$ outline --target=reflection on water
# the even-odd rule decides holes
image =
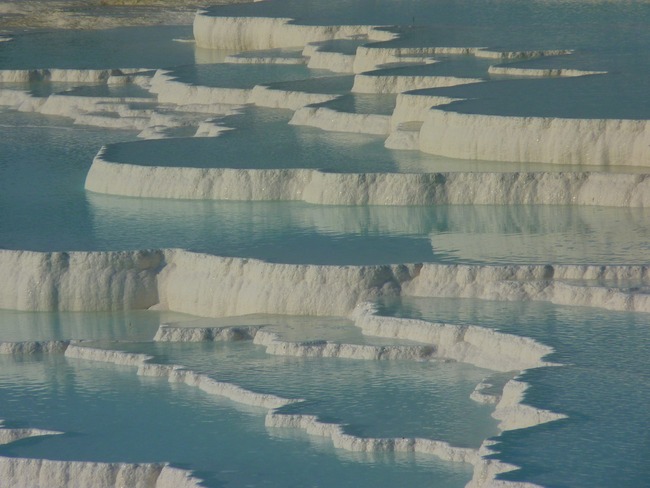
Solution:
[[[177,202],[92,195],[89,200],[92,206],[95,239],[105,248],[113,238],[132,249],[147,244],[154,247],[183,247],[214,254],[244,256],[279,262],[345,264],[369,264],[432,261],[444,262],[605,264],[643,264],[647,262],[649,235],[648,210],[592,207],[538,206],[341,207],[317,206],[296,202]]]

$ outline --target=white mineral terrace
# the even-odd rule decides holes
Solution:
[[[352,345],[318,344],[295,344],[282,341],[274,334],[260,333],[258,328],[230,330],[220,333],[203,330],[180,333],[178,329],[160,328],[166,332],[157,334],[159,340],[230,340],[252,337],[274,354],[361,358],[366,359],[391,359],[402,358],[421,359],[435,352],[437,357],[450,358],[500,370],[507,370],[545,366],[541,358],[552,350],[528,339],[472,327],[461,327],[444,324],[431,324],[420,321],[377,317],[369,304],[360,304],[352,315],[365,334],[414,340],[434,345],[420,348],[411,346],[386,348],[361,347]],[[163,377],[172,382],[181,382],[241,403],[270,409],[266,419],[267,427],[301,428],[310,434],[328,437],[337,448],[360,452],[414,451],[432,454],[446,460],[471,463],[476,467],[475,478],[480,479],[488,468],[492,475],[509,467],[489,461],[484,461],[475,450],[458,448],[439,441],[413,438],[399,439],[358,438],[345,433],[339,425],[322,423],[312,416],[281,414],[272,410],[295,401],[266,394],[257,394],[228,383],[221,382],[178,366],[151,364],[149,356],[87,347],[81,345],[60,343],[50,344],[16,343],[11,346],[3,345],[5,352],[55,352],[65,348],[65,357],[106,362],[137,367],[140,375]],[[391,294],[405,281],[417,279],[414,275],[418,267],[381,267],[355,268],[272,265],[255,261],[225,259],[176,251],[168,251],[173,256],[189,254],[185,258],[196,258],[201,262],[189,272],[194,282],[197,269],[204,269],[213,260],[236,268],[237,272],[226,279],[228,289],[236,288],[242,292],[251,286],[259,293],[261,283],[234,284],[232,278],[246,276],[245,268],[248,264],[268,269],[260,275],[271,274],[273,289],[284,281],[304,280],[311,275],[318,282],[319,296],[323,291],[323,280],[338,283],[361,281],[363,288],[388,289]],[[101,267],[112,258],[117,260],[122,271],[113,279],[102,278],[97,269],[92,275],[125,293],[123,282],[139,277],[149,282],[151,270],[161,268],[165,252],[142,253],[84,253],[55,257],[49,261],[45,254],[6,252],[11,257],[25,256],[47,275],[62,262],[65,273],[75,273],[76,263],[81,263],[84,268],[94,261]],[[471,283],[484,274],[502,279],[550,279],[555,274],[571,277],[606,277],[610,279],[645,276],[646,269],[598,269],[572,267],[556,270],[548,267],[466,268],[461,270]],[[522,402],[526,384],[513,380],[506,384],[493,415],[500,420],[502,430],[526,427],[558,419],[565,416],[529,407]],[[12,469],[21,469],[21,477],[28,480],[55,470],[83,481],[88,463],[57,463],[15,460]],[[130,470],[131,476],[149,476],[151,471],[158,473],[159,467],[134,468],[130,465],[108,465],[101,465],[107,477],[114,476],[117,481],[123,470]],[[82,290],[97,288],[97,282],[72,279]],[[343,310],[350,306],[347,299],[352,290],[345,288],[346,300],[334,299]],[[313,299],[303,296],[301,302],[308,301],[311,312],[315,309]],[[268,302],[276,304],[280,296],[270,294]],[[353,295],[366,297],[367,293],[357,290]],[[209,272],[206,278],[213,283],[214,275]],[[152,486],[168,486],[157,480]],[[41,283],[49,281],[42,276],[37,280]],[[229,297],[234,303],[245,300]],[[91,303],[93,299],[83,299],[81,303]],[[326,301],[332,300],[332,295],[326,294]],[[57,299],[65,298],[56,291]],[[175,269],[181,263],[174,262]]]
[[[564,172],[328,173],[310,169],[244,169],[147,166],[109,160],[104,147],[96,154],[84,184],[87,191],[129,197],[206,200],[299,201],[324,205],[520,205],[579,205],[650,208],[650,174],[637,171],[650,166],[650,120],[531,117],[473,114],[453,111],[458,98],[427,95],[414,90],[484,82],[484,78],[387,74],[378,70],[393,64],[433,63],[440,55],[459,55],[503,61],[572,54],[570,50],[495,51],[480,47],[385,47],[380,44],[398,37],[380,26],[358,25],[332,26],[301,25],[288,18],[214,16],[200,10],[194,18],[193,31],[197,47],[241,52],[293,49],[301,55],[230,55],[225,62],[260,64],[306,64],[310,68],[354,75],[353,93],[398,94],[392,115],[343,112],[319,105],[337,99],[340,95],[273,88],[272,84],[247,88],[199,86],[181,81],[168,70],[48,68],[0,71],[0,105],[15,110],[68,117],[78,124],[139,131],[141,138],[171,137],[177,129],[193,128],[195,137],[216,137],[230,129],[220,119],[247,104],[294,111],[291,123],[331,131],[381,135],[387,148],[418,150],[427,154],[468,160],[589,166],[594,171]],[[482,382],[470,396],[474,401],[493,404],[500,431],[520,429],[566,418],[564,414],[535,408],[525,403],[526,384],[515,374],[533,368],[559,366],[543,359],[554,350],[534,340],[481,327],[378,316],[372,303],[383,297],[459,297],[503,301],[539,301],[565,305],[650,313],[650,268],[646,266],[400,264],[380,266],[337,266],[274,264],[253,259],[221,257],[175,249],[110,252],[38,252],[0,249],[0,308],[27,311],[85,311],[166,310],[206,317],[227,317],[258,313],[349,317],[364,335],[419,343],[414,345],[377,346],[319,341],[290,342],[261,326],[205,327],[161,326],[153,341],[184,342],[250,340],[276,355],[373,360],[452,360],[514,375],[497,394]],[[185,384],[239,403],[264,409],[266,429],[291,428],[328,439],[336,448],[354,452],[418,452],[473,465],[473,476],[466,488],[537,488],[532,484],[497,480],[497,475],[518,468],[490,457],[493,442],[486,440],[478,450],[453,446],[446,442],[419,438],[364,438],[347,434],[342,425],[323,422],[313,415],[285,414],[278,409],[304,400],[254,392],[178,365],[154,364],[152,356],[90,347],[75,341],[0,342],[0,355],[63,354],[70,360],[103,362],[137,368],[137,374]],[[0,485],[25,486],[187,488],[200,486],[200,481],[185,471],[162,464],[98,463],[0,457]],[[37,97],[24,87],[30,82],[121,85],[131,84],[149,92],[146,97],[97,97],[60,93]],[[606,75],[605,71],[564,68],[525,68],[495,63],[486,74],[519,77],[573,77]],[[53,430],[5,428],[0,420],[0,445],[35,436],[62,434]],[[352,54],[329,52],[317,44],[334,40],[366,41]],[[501,246],[499,239],[481,241],[481,247]],[[7,14],[23,14],[17,3]],[[55,16],[51,23],[70,24]],[[619,167],[638,168],[622,174]],[[182,11],[168,18],[184,18]],[[0,43],[12,38],[0,34]]]
[[[258,313],[308,315],[348,315],[360,303],[390,296],[460,297],[507,301],[544,301],[559,304],[641,312],[650,312],[650,295],[646,292],[650,279],[650,268],[645,266],[533,265],[453,265],[432,263],[372,266],[338,266],[277,264],[251,259],[222,257],[179,250],[126,251],[120,252],[42,252],[0,250],[0,275],[7,277],[0,295],[0,308],[36,311],[70,310],[89,311],[147,309],[153,307],[208,317],[217,317]],[[640,283],[631,289],[626,283]]]
[[[404,173],[327,173],[310,169],[266,169],[200,168],[145,166],[107,161],[101,150],[94,160],[86,180],[86,189],[93,192],[134,197],[153,198],[262,201],[267,200],[296,200],[316,204],[339,205],[403,205],[484,204],[596,205],[618,207],[650,207],[650,174],[527,172],[505,173],[467,173],[461,172],[412,174]]]
[[[71,341],[60,340],[62,341],[40,341],[0,342],[0,354],[14,355],[46,353],[64,353]]]
[[[604,71],[593,71],[573,69],[555,68],[540,69],[530,68],[523,68],[508,66],[498,66],[494,65],[489,67],[488,71],[490,74],[516,76],[525,76],[529,77],[533,76],[542,77],[556,76],[565,77],[572,77],[594,75],[608,73]]]
[[[256,393],[233,384],[221,382],[178,365],[164,365],[152,363],[152,356],[89,347],[79,343],[64,345],[65,358],[105,362],[118,365],[136,367],[138,375],[166,378],[170,382],[180,382],[200,389],[211,395],[220,396],[242,404],[267,409],[265,423],[268,429],[281,428],[300,429],[311,435],[329,438],[336,448],[354,452],[418,452],[433,455],[447,461],[468,463],[474,465],[474,486],[490,486],[496,474],[514,468],[505,464],[483,459],[480,450],[455,447],[446,442],[419,438],[364,438],[345,433],[342,425],[320,422],[316,416],[279,413],[278,409],[289,404],[304,401],[299,399],[288,399],[269,394]],[[151,464],[97,463],[0,458],[0,472],[8,472],[6,480],[27,480],[35,486],[45,487],[48,480],[56,480],[56,486],[84,486],[91,481],[107,487],[130,486],[163,487],[174,486],[187,487],[198,486],[198,481],[186,472],[163,465]],[[502,430],[518,429],[556,420],[567,416],[523,405],[526,383],[511,379],[494,401],[498,402],[493,416],[501,421],[498,427]],[[7,442],[34,435],[52,435],[58,432],[31,430],[10,432],[3,437],[0,429],[0,439],[7,438]],[[203,340],[241,340],[242,335],[229,333],[221,335],[200,328]],[[515,338],[520,347],[538,349],[537,355],[551,351],[527,339]],[[172,327],[172,334],[162,340],[198,340],[197,335],[180,333]],[[274,342],[281,343],[277,336],[268,333],[257,342],[272,348]],[[378,359],[362,350],[352,348],[357,354],[346,356],[358,359]],[[372,312],[368,305],[363,305],[356,313],[357,317]],[[382,359],[405,359],[405,354],[389,354]],[[393,327],[392,331],[408,328],[411,324]],[[260,330],[255,328],[247,331],[260,335]],[[427,341],[430,337],[420,333],[418,337]],[[410,350],[413,346],[404,346],[403,352]],[[529,367],[540,367],[545,363],[538,363]],[[400,334],[391,332],[390,336],[395,337]],[[417,353],[409,358],[416,359]],[[342,357],[335,353],[332,357]]]
[[[106,488],[138,487],[147,488],[197,488],[201,486],[199,480],[191,476],[185,471],[162,464],[140,464],[88,462],[0,457],[0,477],[7,486],[38,488],[49,488],[55,486],[70,488],[85,488],[91,486]]]
[[[553,365],[541,359],[554,350],[527,338],[498,332],[478,326],[461,326],[453,324],[433,323],[429,321],[378,316],[373,305],[369,303],[361,303],[349,314],[355,326],[359,327],[364,335],[417,342],[423,345],[403,345],[379,346],[364,344],[349,344],[320,340],[297,342],[284,340],[281,334],[267,330],[260,326],[196,327],[184,325],[161,325],[153,340],[159,342],[204,342],[244,340],[251,340],[256,344],[264,346],[268,354],[305,357],[338,357],[365,360],[389,360],[402,359],[418,361],[425,360],[454,360],[497,371],[516,371]]]
[[[158,70],[152,78],[138,74],[138,70],[83,70],[41,69],[37,70],[6,70],[0,72],[0,82],[22,82],[38,79],[51,81],[129,83],[135,82],[147,87],[157,98],[157,103],[173,106],[176,111],[187,113],[182,107],[194,106],[198,112],[208,112],[218,107],[216,113],[224,115],[233,111],[222,106],[248,104],[299,111],[292,120],[293,124],[308,125],[330,130],[388,135],[388,147],[399,147],[394,140],[399,136],[398,125],[404,122],[423,121],[416,140],[411,148],[436,155],[472,160],[509,161],[583,165],[599,167],[626,166],[647,167],[650,163],[650,130],[647,120],[579,119],[463,114],[436,107],[454,100],[406,93],[409,90],[478,82],[482,80],[435,76],[386,76],[366,73],[356,74],[353,91],[368,93],[400,93],[393,115],[353,114],[305,107],[335,99],[337,95],[280,90],[260,85],[250,88],[209,87],[187,84],[173,78],[165,70]],[[68,116],[80,123],[107,127],[145,129],[155,126],[176,126],[198,122],[178,121],[179,116],[164,115],[151,111],[128,111],[126,104],[135,100],[111,100],[83,97],[51,95],[45,100],[11,88],[0,91],[0,103],[21,110]],[[598,200],[583,194],[578,198],[570,177],[590,178],[589,173],[572,173],[565,176],[570,189],[541,187],[536,183],[534,201],[540,203],[559,199],[558,192],[577,204],[618,205],[644,205],[636,202],[648,194],[645,180],[630,182],[612,182],[622,190],[605,193],[626,195],[622,202]],[[554,72],[537,72],[541,76],[574,76],[597,73],[566,70]],[[506,70],[510,73],[531,75],[527,71],[509,67],[491,67],[493,71]],[[98,117],[96,112],[117,113],[118,118]],[[516,203],[495,198],[494,202],[479,201],[475,203]],[[603,191],[589,188],[586,192],[595,196]],[[163,193],[154,197],[174,198]],[[88,189],[102,191],[91,184]],[[506,142],[500,135],[509,134]],[[165,173],[178,168],[165,168]],[[464,193],[474,193],[469,187]],[[536,174],[527,177],[542,177]]]
[[[120,488],[128,486],[148,488],[199,488],[199,480],[191,476],[188,472],[162,464],[146,464],[106,463],[18,458],[0,456],[0,479],[4,486],[39,488],[49,488],[55,486],[78,488],[93,486],[105,488]],[[0,419],[0,444],[6,444],[30,437],[59,435],[63,432],[29,428],[16,429],[5,428]],[[63,352],[65,348],[58,350],[48,349],[47,352]],[[37,351],[29,349],[30,354]],[[27,352],[24,347],[20,352]]]
[[[240,51],[262,50],[275,48],[304,46],[306,43],[363,36],[376,41],[389,40],[395,36],[388,32],[367,25],[334,26],[308,26],[292,23],[292,19],[286,18],[238,17],[213,17],[204,12],[199,11],[195,18],[193,27],[195,40],[199,47]]]
[[[441,46],[425,47],[393,47],[371,46],[360,46],[357,50],[353,70],[356,74],[376,69],[380,66],[393,63],[418,61],[426,62],[438,55],[471,55],[476,57],[499,60],[535,58],[545,56],[557,56],[570,54],[571,50],[523,51],[493,51],[478,47],[445,47]]]
[[[420,134],[420,151],[456,158],[504,161],[539,162],[559,164],[614,166],[640,166],[647,167],[650,163],[650,124],[648,120],[575,119],[464,114],[434,108],[427,113]],[[507,144],[503,144],[503,134],[507,134]]]

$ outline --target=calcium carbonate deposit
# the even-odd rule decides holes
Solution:
[[[647,100],[650,4],[502,2],[266,0],[261,2],[73,1],[0,1],[0,383],[0,485],[14,488],[256,486],[526,488],[558,486],[642,486],[647,484],[647,358],[650,353],[650,110]]]

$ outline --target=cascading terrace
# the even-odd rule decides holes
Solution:
[[[79,126],[128,130],[138,142],[106,144],[84,168],[86,194],[74,201],[83,209],[94,198],[165,200],[170,206],[185,201],[237,201],[248,205],[249,233],[264,233],[274,224],[257,215],[254,206],[290,202],[319,206],[375,206],[518,205],[555,206],[549,211],[580,207],[634,209],[640,228],[650,204],[650,124],[640,115],[590,116],[587,109],[574,117],[545,115],[538,104],[523,114],[511,108],[496,114],[489,101],[511,98],[508,88],[534,80],[535,88],[561,81],[564,88],[620,86],[615,62],[596,66],[580,57],[592,47],[569,35],[551,43],[539,43],[513,31],[513,42],[499,31],[472,24],[450,37],[438,19],[422,30],[411,13],[412,25],[393,26],[324,20],[292,18],[278,0],[273,16],[253,16],[254,6],[200,10],[194,18],[190,68],[163,66],[79,68],[0,66],[0,106],[9,113],[35,117],[64,116]],[[497,239],[486,230],[477,259],[459,240],[477,238],[447,234],[454,218],[445,216],[425,243],[435,251],[437,239],[444,240],[463,262],[412,262],[372,265],[289,264],[229,255],[222,256],[163,245],[141,251],[105,238],[63,252],[57,243],[47,250],[0,249],[0,309],[25,314],[74,312],[119,314],[134,310],[205,317],[206,326],[193,326],[183,318],[161,327],[146,343],[85,343],[66,336],[0,342],[1,359],[36,362],[44,357],[73,363],[82,370],[90,364],[105,364],[136,371],[143,393],[154,378],[258,410],[265,437],[298,432],[326,441],[336,452],[423,455],[472,467],[465,486],[526,488],[583,481],[553,479],[554,471],[527,459],[508,444],[513,438],[546,434],[545,427],[527,429],[554,421],[560,447],[573,441],[562,436],[575,415],[590,416],[568,402],[560,371],[574,366],[555,333],[483,323],[480,314],[470,320],[436,320],[406,305],[392,316],[379,304],[444,299],[545,306],[558,316],[579,307],[617,318],[650,313],[650,267],[635,255],[619,264],[561,264],[544,248],[542,264],[493,264],[508,260],[508,225],[502,222]],[[315,401],[224,380],[203,363],[187,368],[173,356],[194,341],[209,350],[215,341],[236,348],[241,341],[272,359],[354,363],[456,364],[490,371],[467,398],[490,409],[499,435],[469,447],[438,438],[360,435],[356,425],[326,420],[301,408]],[[58,461],[14,456],[0,455],[0,477],[15,486],[78,485],[188,487],[214,482],[227,471],[222,465],[202,481],[190,471],[162,463]],[[283,321],[283,317],[340,317],[364,339],[325,340],[312,330],[307,339],[293,340],[265,322]],[[275,68],[272,81],[249,83],[244,74],[203,79],[197,66],[206,61],[247,68]],[[0,427],[0,445],[29,437],[61,436],[59,429]],[[397,216],[394,223],[369,223],[403,238],[414,231]],[[232,150],[230,139],[242,135],[243,144],[264,147],[262,154]],[[341,234],[365,234],[365,225],[337,221]],[[324,240],[332,226],[314,231],[326,254],[336,239]],[[350,153],[371,148],[378,161],[362,162]],[[590,349],[590,340],[575,339],[567,349]],[[392,113],[373,113],[376,107],[395,101]],[[643,248],[643,228],[628,245]],[[552,250],[555,238],[567,234],[562,228],[543,244]],[[484,29],[495,37],[490,48],[481,38]],[[516,251],[525,256],[530,241],[524,240]],[[569,220],[569,224],[588,227],[591,221]],[[163,138],[175,146],[155,145],[153,139]],[[106,234],[119,234],[119,225],[109,226]],[[134,206],[124,213],[131,219],[139,210]],[[588,242],[580,262],[589,262]],[[583,396],[597,399],[597,387]],[[586,359],[577,369],[594,368]],[[222,318],[219,326],[209,325],[211,318]],[[538,24],[550,28],[556,17]],[[6,46],[17,41],[0,35]],[[163,354],[142,353],[160,347]],[[282,123],[284,132],[271,130]]]

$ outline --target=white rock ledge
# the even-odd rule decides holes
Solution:
[[[372,304],[366,303],[357,306],[350,316],[365,335],[407,340],[424,343],[432,347],[431,356],[442,359],[450,359],[501,372],[516,371],[553,365],[541,359],[554,351],[551,347],[541,344],[529,338],[498,332],[492,329],[476,326],[461,326],[454,324],[432,323],[424,320],[389,317],[376,315],[376,310]]]
[[[0,293],[0,308],[36,311],[52,311],[59,310],[84,311],[146,309],[158,302],[156,276],[165,256],[159,251],[115,252],[56,252],[46,253],[27,251],[0,250],[0,274],[3,278]]]
[[[224,327],[181,327],[161,324],[153,339],[154,342],[214,342],[227,341],[252,340],[256,335],[261,327],[250,326]]]
[[[150,488],[197,488],[201,487],[200,480],[191,476],[188,472],[162,464],[144,464],[110,463],[70,461],[61,461],[38,459],[0,457],[0,478],[4,486],[13,487],[46,488],[120,488],[127,487]]]
[[[79,345],[70,345],[65,352],[65,357],[92,361],[105,362],[117,365],[138,367],[137,374],[141,376],[166,378],[170,383],[181,383],[198,388],[211,395],[220,396],[241,404],[268,409],[275,409],[301,400],[288,399],[269,394],[257,393],[250,391],[231,383],[222,382],[177,365],[169,365],[150,363],[152,357],[144,354],[129,353],[121,351],[101,349]]]
[[[62,432],[31,428],[5,428],[1,419],[0,422],[0,445],[8,444],[20,440],[27,438],[54,435],[60,435],[64,433]],[[2,479],[1,474],[0,479]]]
[[[93,162],[85,182],[86,190],[98,193],[145,198],[259,201],[304,201],[308,203],[331,205],[442,205],[447,204],[482,205],[526,204],[545,205],[585,205],[642,208],[650,208],[650,174],[537,172],[533,173],[433,173],[419,174],[397,173],[328,173],[306,169],[246,169],[143,166],[132,164],[109,162],[101,149]]]
[[[449,157],[474,160],[533,162],[570,165],[627,166],[650,167],[650,120],[598,119],[577,119],[467,114],[433,108],[427,114],[420,131],[420,150],[424,152]],[[609,193],[623,192],[627,198],[645,200],[649,194],[647,178],[641,175],[634,186],[625,188],[615,179],[603,191]],[[640,184],[646,194],[645,198],[635,186]],[[602,174],[599,178],[610,178],[611,174]],[[566,193],[573,194],[567,185]]]
[[[629,287],[626,283],[650,284],[650,268],[643,266],[512,265],[508,266],[454,265],[432,263],[371,266],[338,266],[279,264],[250,259],[222,257],[179,250],[148,250],[150,251],[43,253],[28,251],[0,250],[0,275],[7,277],[0,295],[0,308],[31,311],[88,311],[127,310],[156,308],[207,317],[219,317],[259,313],[274,314],[347,316],[360,303],[374,301],[382,297],[410,296],[433,297],[457,297],[507,301],[544,301],[563,305],[586,306],[624,311],[650,312],[650,296],[645,286]]]
[[[371,114],[363,114],[347,112],[341,112],[330,109],[326,107],[308,106],[304,106],[297,109],[289,123],[292,125],[296,125],[316,127],[328,131],[336,131],[352,133],[360,133],[380,135],[388,135],[390,131],[391,117],[387,115]]]
[[[380,346],[339,343],[319,340],[302,342],[291,342],[282,340],[278,334],[261,330],[254,336],[254,343],[265,347],[267,354],[284,356],[305,357],[343,358],[352,359],[375,360],[430,360],[434,355],[434,347],[427,345],[406,346],[400,345]]]
[[[60,353],[58,354],[65,352],[71,341],[63,340],[58,341],[31,341],[9,342],[4,341],[0,342],[0,354],[24,355],[37,354],[44,353],[42,354]]]
[[[39,81],[77,83],[95,83],[102,82],[106,83],[111,77],[126,76],[132,75],[142,71],[138,69],[58,69],[53,68],[49,69],[13,70],[0,70],[0,83],[21,83]]]
[[[315,416],[296,414],[283,414],[275,412],[269,412],[265,419],[266,428],[289,428],[305,430],[308,434],[330,438],[336,448],[359,452],[419,452],[433,455],[447,461],[475,464],[478,459],[478,452],[474,449],[455,447],[446,442],[417,438],[362,438],[344,433],[342,426],[338,424],[331,424],[320,422]]]

